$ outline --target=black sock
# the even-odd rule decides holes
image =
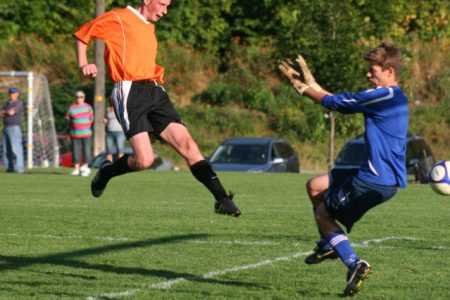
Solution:
[[[202,160],[190,166],[191,172],[196,179],[205,185],[214,196],[216,200],[224,199],[227,195],[221,183],[216,174],[212,169],[210,164],[206,160]]]
[[[103,168],[102,173],[106,175],[107,177],[111,178],[113,177],[122,175],[126,173],[133,172],[133,171],[128,165],[128,157],[131,155],[126,154],[112,164],[107,166]]]

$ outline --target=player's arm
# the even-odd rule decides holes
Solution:
[[[87,49],[88,45],[84,43],[80,40],[77,38],[75,38],[77,58],[78,62],[78,66],[80,70],[85,76],[89,76],[96,77],[97,73],[97,68],[95,64],[90,64],[88,63],[87,54]]]
[[[333,94],[323,89],[319,91],[318,91],[313,88],[307,88],[303,93],[304,96],[306,96],[314,101],[318,103],[321,103],[324,95],[331,95]]]

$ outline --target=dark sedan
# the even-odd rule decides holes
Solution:
[[[210,157],[209,160],[214,170],[221,171],[260,172],[293,172],[297,173],[300,171],[299,166],[299,161],[296,154],[287,140],[280,138],[233,138],[223,141],[217,148]]]

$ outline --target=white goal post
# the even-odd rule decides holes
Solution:
[[[35,167],[59,167],[59,149],[53,113],[51,98],[47,78],[43,74],[25,71],[0,71],[0,90],[6,90],[1,94],[6,94],[9,87],[14,86],[20,89],[20,97],[26,105],[26,163],[29,170]]]

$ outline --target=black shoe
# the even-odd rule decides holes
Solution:
[[[324,250],[316,246],[313,253],[305,258],[304,262],[307,264],[318,264],[327,259],[336,259],[339,257],[338,256],[333,249],[334,248],[327,249],[329,250]]]
[[[103,161],[98,170],[94,178],[92,179],[91,184],[91,192],[94,197],[100,197],[102,194],[110,178],[106,178],[103,173],[103,168],[112,164],[112,162],[108,160],[104,160],[106,161]]]
[[[366,278],[368,278],[372,271],[371,267],[367,262],[363,260],[359,260],[356,264],[356,266],[353,270],[349,270],[347,274],[347,285],[344,291],[343,297],[344,296],[345,297],[352,296],[358,292],[363,282]]]
[[[222,214],[230,215],[235,217],[239,217],[241,214],[240,210],[237,208],[233,201],[234,194],[230,193],[227,197],[221,200],[216,201],[215,206],[215,213]]]

